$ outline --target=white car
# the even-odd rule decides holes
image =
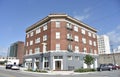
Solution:
[[[13,65],[11,69],[14,70],[19,70],[20,69],[19,66],[15,65]]]

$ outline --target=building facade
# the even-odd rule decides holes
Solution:
[[[19,59],[19,63],[22,64],[23,64],[24,50],[24,42],[20,41],[18,41],[12,44],[11,45],[9,51],[9,55],[7,56],[12,57],[17,57],[15,58]]]
[[[72,17],[65,14],[51,14],[31,26],[26,29],[26,33],[25,52],[25,57],[24,55],[25,61],[25,66],[34,70],[37,69],[42,69],[47,70],[45,69],[54,70],[73,70],[79,68],[87,68],[87,65],[85,64],[83,59],[86,54],[88,54],[92,55],[95,59],[95,61],[93,65],[91,65],[91,68],[96,68],[97,66],[97,55],[98,57],[97,40],[96,29],[93,28]]]
[[[99,55],[99,59],[98,60],[99,64],[109,64],[110,63],[120,65],[120,52],[116,53],[106,54],[101,54]]]
[[[19,59],[16,59],[16,57],[0,57],[0,62],[8,61],[7,62],[6,64],[13,64],[14,66],[14,64],[18,65],[19,63]]]
[[[98,36],[98,53],[101,54],[110,54],[110,48],[109,37],[106,35],[100,35],[102,36]]]

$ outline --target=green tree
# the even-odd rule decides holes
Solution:
[[[91,66],[94,62],[94,57],[93,57],[90,55],[86,55],[84,58],[84,63],[87,64],[88,68],[90,68],[90,64]]]

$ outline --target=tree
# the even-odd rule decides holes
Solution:
[[[91,66],[94,62],[94,57],[93,57],[90,55],[86,55],[84,58],[84,63],[87,64],[88,68],[90,68],[90,64]]]

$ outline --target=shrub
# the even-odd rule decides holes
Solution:
[[[33,69],[29,69],[25,71],[38,72],[43,73],[47,73],[47,71],[43,70],[36,69],[35,71],[31,70]]]
[[[95,69],[85,68],[87,69],[79,68],[81,69],[77,69],[73,72],[92,72],[97,71]]]

